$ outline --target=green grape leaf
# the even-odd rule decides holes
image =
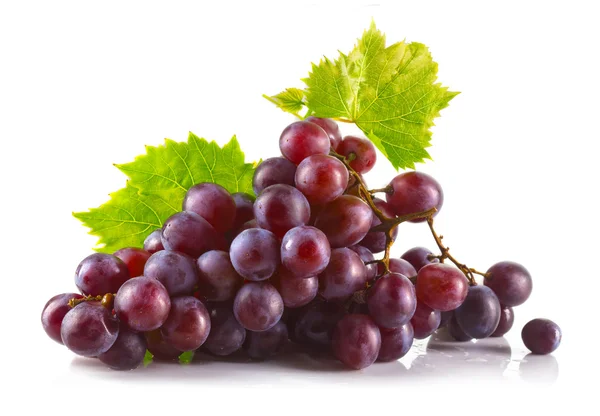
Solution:
[[[273,96],[262,95],[267,99],[273,103],[284,111],[295,115],[299,117],[298,112],[304,108],[305,104],[304,97],[305,99],[304,91],[297,88],[288,88],[280,93]]]
[[[99,207],[72,214],[90,229],[90,234],[99,237],[97,251],[111,253],[123,247],[142,247],[145,239],[153,230],[160,228],[168,217],[181,210],[185,194],[190,187],[201,182],[211,182],[219,184],[231,192],[245,192],[253,195],[252,180],[256,164],[246,163],[244,155],[235,136],[221,148],[214,142],[209,142],[190,133],[187,142],[177,142],[167,139],[164,145],[156,147],[146,146],[146,154],[137,157],[133,162],[116,166],[129,176],[126,187],[109,195],[111,199]]]
[[[372,24],[350,53],[342,54],[335,60],[325,58],[313,65],[308,77],[303,80],[306,85],[304,100],[307,112],[319,117],[326,117],[355,123],[396,168],[414,168],[414,164],[431,158],[426,149],[430,145],[432,121],[457,93],[451,91],[437,83],[437,66],[424,44],[399,42],[386,47],[386,37]]]
[[[179,361],[180,364],[184,364],[185,365],[190,364],[193,360],[195,353],[194,351],[187,351],[185,352],[184,352],[178,357]]]

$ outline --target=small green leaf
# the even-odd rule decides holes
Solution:
[[[280,93],[273,96],[262,95],[267,99],[273,103],[278,107],[284,111],[295,115],[299,117],[298,112],[305,106],[304,97],[304,93],[302,90],[295,88],[288,88]]]
[[[111,194],[111,199],[100,207],[72,214],[90,229],[90,234],[100,237],[96,251],[111,253],[123,247],[142,247],[145,239],[154,229],[160,228],[168,217],[181,210],[185,194],[190,187],[201,182],[211,182],[219,184],[231,192],[245,192],[253,195],[252,180],[256,164],[246,163],[238,142],[235,136],[222,148],[214,142],[209,142],[190,133],[187,142],[178,142],[166,140],[165,145],[154,147],[150,146],[146,147],[147,153],[136,158],[133,162],[116,166],[130,177],[125,188]]]
[[[190,364],[192,361],[195,353],[193,352],[195,351],[185,351],[187,352],[183,352],[179,357],[179,363],[182,364]]]
[[[169,200],[156,195],[143,195],[128,182],[125,188],[110,194],[111,200],[97,208],[93,208],[86,212],[74,213],[75,218],[79,219],[87,227],[91,229],[89,233],[99,237],[98,245],[95,249],[102,252],[111,253],[123,247],[142,247],[145,237],[154,230],[161,227],[165,219],[171,215],[181,210],[181,206],[174,204]]]
[[[143,366],[146,367],[152,363],[153,361],[153,354],[148,350],[147,349],[143,360]]]

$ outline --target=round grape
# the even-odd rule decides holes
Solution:
[[[65,294],[60,294],[53,297],[47,302],[42,311],[41,318],[42,326],[49,337],[58,343],[63,344],[61,337],[61,327],[64,316],[72,309],[68,304],[71,299],[81,299],[83,296],[73,293],[63,293]]]
[[[115,342],[107,351],[99,355],[98,359],[103,363],[115,370],[131,370],[137,368],[143,361],[145,356],[147,345],[145,337],[141,334],[132,331],[127,329],[121,329]]]
[[[280,263],[280,244],[275,235],[271,231],[260,229],[248,229],[239,234],[232,242],[230,250],[230,258],[233,266],[238,273],[245,278],[252,281],[259,281],[267,279],[275,272]]]
[[[335,121],[328,118],[322,118],[310,116],[305,119],[305,121],[314,123],[321,127],[328,134],[330,141],[330,146],[332,150],[337,151],[337,149],[342,140],[342,137],[338,125]]]
[[[468,294],[464,302],[455,310],[454,315],[457,322],[465,333],[471,337],[477,339],[488,338],[496,329],[500,320],[501,308],[497,297],[491,289],[485,286],[470,286],[468,292]]]
[[[217,302],[233,299],[239,288],[243,283],[243,279],[235,270],[230,259],[229,253],[222,251],[213,250],[205,253],[197,259],[197,263],[199,274],[199,291],[206,300]]]
[[[255,194],[259,195],[263,190],[272,185],[279,184],[294,186],[295,184],[296,165],[283,157],[273,157],[265,160],[259,164],[255,171],[253,178],[253,189]]]
[[[400,174],[393,179],[390,183],[391,192],[386,194],[386,198],[391,207],[398,216],[425,211],[435,207],[438,211],[432,215],[436,216],[443,204],[443,192],[441,187],[435,179],[425,173],[412,171]],[[425,222],[425,218],[409,220],[412,222]]]
[[[144,270],[144,276],[153,278],[161,282],[167,290],[170,296],[188,295],[192,293],[194,288],[198,283],[198,274],[196,266],[192,258],[182,253],[168,250],[164,250],[156,253],[151,256],[146,263]]]
[[[234,201],[236,208],[235,220],[233,225],[232,230],[238,230],[245,223],[254,219],[254,212],[253,208],[255,197],[246,193],[238,192],[231,195]]]
[[[163,229],[162,242],[165,249],[184,253],[194,258],[198,257],[205,252],[217,248],[219,236],[213,227],[202,217],[196,213],[184,211],[175,214],[168,218],[163,225]]]
[[[347,157],[347,158],[353,155],[354,159],[349,162],[350,166],[358,173],[364,174],[370,171],[374,166],[376,162],[376,152],[375,147],[371,141],[367,139],[355,136],[345,136],[341,143],[337,148],[337,152],[342,155]]]
[[[288,340],[288,331],[286,326],[283,322],[279,321],[271,328],[265,331],[260,332],[248,331],[245,343],[244,343],[243,347],[249,357],[255,360],[265,360],[274,356],[283,349]]]
[[[523,327],[521,335],[525,345],[533,354],[549,354],[556,350],[560,344],[562,337],[562,333],[560,327],[551,320],[538,318],[530,321]]]
[[[251,331],[264,331],[270,329],[280,320],[283,313],[284,305],[281,296],[271,284],[264,282],[253,283],[244,284],[236,295],[233,306],[233,311],[238,322],[245,328]]]
[[[218,232],[225,232],[232,228],[235,219],[236,209],[236,205],[230,193],[224,188],[218,184],[206,182],[197,184],[188,189],[182,204],[182,210],[196,213],[207,221]]]
[[[399,274],[390,273],[377,280],[373,286],[368,291],[367,303],[370,315],[379,327],[391,329],[399,327],[409,322],[414,315],[417,303],[414,286],[407,277]]]
[[[116,295],[114,301],[114,308],[120,321],[135,331],[144,332],[159,328],[164,323],[168,316],[171,305],[170,297],[164,285],[152,277],[142,276],[137,278],[128,280],[119,290]]]
[[[172,346],[172,345],[165,341],[159,329],[158,329],[144,333],[146,339],[148,351],[153,355],[153,359],[158,360],[167,360],[172,361],[178,359],[182,352]]]
[[[515,262],[503,261],[496,264],[489,268],[484,279],[484,285],[492,289],[502,304],[506,306],[517,306],[523,304],[529,297],[532,291],[532,281],[531,276],[527,270],[521,265]]]
[[[511,330],[514,323],[514,315],[513,308],[509,307],[503,306],[501,310],[500,320],[496,329],[490,337],[501,337]]]
[[[301,278],[315,276],[323,271],[329,262],[331,254],[331,249],[328,239],[322,231],[312,226],[299,226],[288,231],[283,238],[281,245],[281,263],[295,276]]]
[[[167,319],[161,327],[161,333],[165,341],[181,351],[192,351],[198,349],[206,340],[211,329],[211,322],[209,314],[203,303],[197,299],[191,296],[182,296],[171,299],[171,308]]]
[[[367,270],[363,262],[357,253],[347,248],[332,249],[330,261],[323,273],[319,275],[319,292],[323,298],[329,301],[344,301],[351,297],[356,290],[364,289],[367,277]]]
[[[145,265],[148,259],[151,255],[151,253],[145,250],[137,248],[129,247],[118,250],[113,255],[122,260],[125,264],[129,272],[129,277],[134,277],[141,276],[143,273]]]
[[[162,229],[158,229],[149,234],[146,238],[144,242],[144,250],[152,254],[156,252],[164,249],[162,242]]]
[[[414,332],[411,323],[407,323],[397,328],[391,329],[381,329],[381,347],[376,361],[384,362],[395,361],[405,356],[412,346],[414,339]]]
[[[228,356],[241,348],[246,338],[246,331],[239,323],[236,319],[229,305],[219,305],[210,309],[210,313],[211,327],[209,335],[203,347],[211,353],[220,356]]]
[[[83,260],[78,266],[75,273],[75,283],[78,289],[85,295],[97,296],[109,293],[116,293],[124,282],[130,278],[129,272],[125,263],[121,260],[113,255],[101,253],[94,253]]]
[[[429,264],[435,263],[439,263],[439,259],[434,257],[433,258],[434,254],[428,249],[423,247],[414,247],[405,252],[400,258],[410,263],[414,268],[417,273],[420,269]]]
[[[297,226],[304,225],[310,220],[310,205],[302,193],[294,187],[288,185],[278,184],[266,188],[258,197],[254,206],[254,213],[259,227],[273,232],[277,237],[282,238],[288,230]]]
[[[83,302],[71,309],[65,316],[62,322],[61,329],[61,338],[64,345],[76,354],[89,357],[95,357],[107,351],[115,342],[119,333],[119,321],[113,317],[108,309],[104,307],[98,302]]]
[[[305,158],[298,166],[295,175],[295,185],[305,196],[311,204],[321,205],[332,201],[343,194],[348,184],[348,171],[344,164],[337,159],[331,156],[319,154]]]
[[[456,320],[454,313],[453,312],[452,316],[446,325],[448,332],[453,339],[459,342],[466,342],[472,340],[472,337],[465,333]]]
[[[298,343],[310,346],[319,349],[328,350],[331,344],[332,334],[336,324],[345,314],[344,308],[340,305],[333,303],[316,300],[300,310],[293,329],[293,340]]]
[[[389,268],[391,272],[401,274],[410,278],[411,277],[417,276],[417,272],[415,268],[407,261],[403,259],[399,259],[391,258],[389,264]]]
[[[282,297],[285,307],[292,308],[297,308],[305,305],[312,301],[316,296],[318,292],[318,288],[319,284],[317,276],[313,276],[299,279],[294,276],[290,271],[283,267],[282,267],[272,279],[272,282]]]
[[[370,207],[362,200],[356,197],[349,195],[342,195],[333,201],[325,205],[317,217],[315,222],[315,226],[323,231],[329,240],[332,248],[348,247],[359,243],[367,234],[370,228],[373,214]]]
[[[279,144],[282,155],[295,164],[298,164],[307,157],[316,154],[329,154],[330,148],[330,141],[326,132],[319,126],[313,123],[305,121],[299,121],[291,124],[285,128],[280,137]]]
[[[345,316],[337,323],[332,335],[332,347],[335,357],[347,366],[356,370],[368,367],[375,362],[379,354],[382,343],[381,331],[369,316],[360,314],[351,314]]]
[[[441,312],[430,308],[422,302],[417,302],[416,310],[411,320],[411,324],[414,331],[414,338],[419,339],[425,339],[436,331],[440,325],[441,319]]]
[[[377,276],[378,268],[378,263],[365,264],[374,260],[374,256],[372,252],[368,249],[360,245],[349,246],[348,248],[358,254],[361,259],[365,265],[367,273],[367,280],[371,280]]]
[[[461,305],[467,296],[469,287],[468,280],[461,271],[456,268],[446,264],[440,263],[428,265],[420,269],[417,275],[416,292],[418,299],[434,310],[447,311],[455,309]]]

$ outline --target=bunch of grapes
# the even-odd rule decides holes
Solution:
[[[526,301],[532,290],[532,277],[522,265],[511,262],[498,262],[483,274],[455,260],[433,230],[433,219],[443,205],[443,193],[438,181],[421,172],[406,172],[394,177],[387,187],[369,191],[362,176],[373,168],[377,155],[370,140],[354,136],[342,137],[334,120],[311,117],[287,126],[279,139],[282,156],[268,159],[257,167],[252,183],[256,198],[244,193],[231,194],[215,183],[198,183],[187,191],[181,211],[167,219],[163,227],[148,235],[142,248],[124,248],[112,254],[94,253],[83,260],[75,271],[75,283],[81,294],[67,293],[52,297],[42,311],[42,324],[48,335],[77,354],[96,358],[118,371],[136,368],[142,363],[147,349],[157,359],[175,359],[183,352],[200,350],[218,356],[227,356],[241,349],[252,359],[261,360],[274,356],[290,341],[311,350],[328,351],[350,368],[362,369],[378,361],[397,360],[407,353],[415,339],[424,339],[443,326],[457,342],[505,335],[515,321],[512,308]],[[390,249],[397,236],[397,225],[405,221],[427,223],[441,252],[439,256],[420,246],[407,251],[401,258],[390,258]],[[524,344],[535,353],[546,354],[558,348],[562,332],[551,320],[535,319],[522,328]],[[475,273],[484,276],[483,285],[476,284]],[[385,200],[373,196],[383,192]]]

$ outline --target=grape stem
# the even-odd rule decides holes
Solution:
[[[431,217],[427,217],[427,223],[429,227],[433,237],[438,247],[442,254],[438,256],[433,256],[433,258],[438,258],[442,263],[447,259],[454,263],[457,267],[467,278],[471,286],[475,286],[477,284],[475,280],[475,274],[477,274],[485,277],[486,273],[479,272],[476,269],[467,267],[465,264],[461,263],[454,257],[450,254],[448,247],[443,244],[442,240],[443,236],[437,234],[433,226],[433,216],[429,216]]]
[[[82,298],[74,298],[69,300],[68,305],[71,308],[73,308],[79,304],[84,302],[93,301],[100,301],[103,306],[111,311],[113,309],[114,299],[115,295],[111,293],[106,293],[108,294],[94,296],[88,295]]]
[[[392,188],[389,184],[387,187],[374,189],[367,191],[371,194],[380,193],[384,193],[388,194],[392,192]]]

